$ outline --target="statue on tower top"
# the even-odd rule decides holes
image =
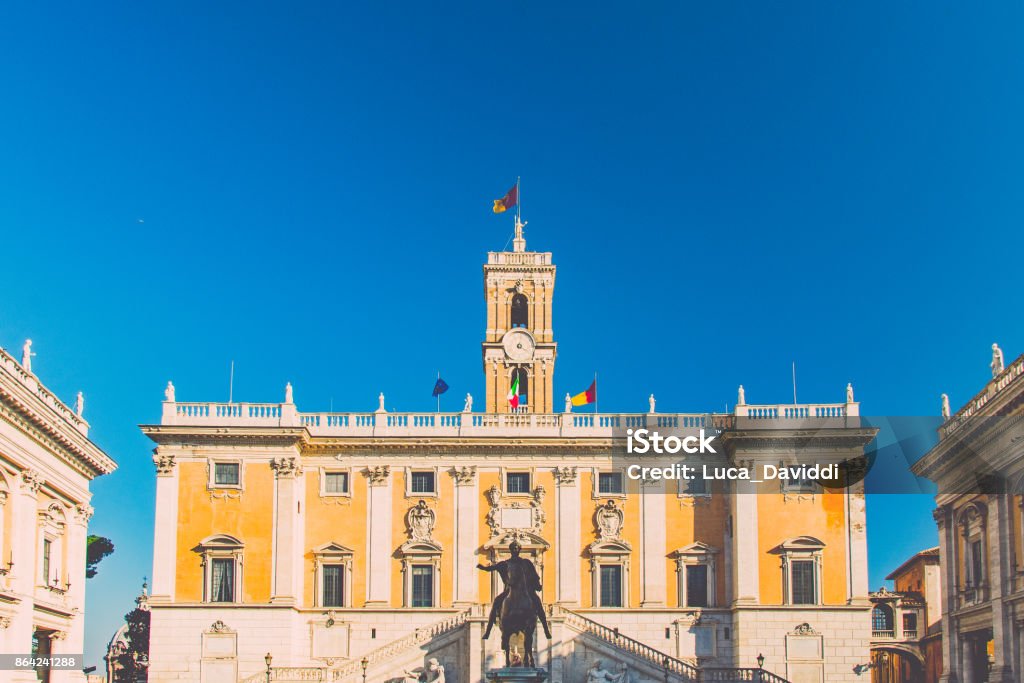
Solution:
[[[992,343],[992,359],[990,365],[992,372],[992,376],[995,377],[1002,373],[1004,369],[1004,359],[1003,352],[996,343]]]

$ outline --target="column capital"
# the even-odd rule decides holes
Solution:
[[[450,472],[456,486],[471,486],[477,483],[477,466],[465,466],[463,467],[455,467]]]
[[[19,483],[22,491],[33,495],[37,493],[45,481],[39,472],[34,469],[26,469],[21,472]]]
[[[386,465],[369,466],[362,472],[367,479],[369,486],[373,487],[382,486],[386,486],[390,480],[390,467]]]
[[[280,479],[285,478],[294,478],[302,472],[301,464],[298,458],[294,457],[282,457],[280,458],[272,458],[270,462],[270,467],[274,470],[276,478]]]
[[[173,455],[165,454],[161,454],[158,449],[154,449],[153,462],[156,469],[157,476],[169,476],[174,473],[176,461]]]
[[[938,506],[932,512],[933,519],[940,530],[944,529],[949,520],[947,519],[948,511],[947,506]]]
[[[89,521],[94,513],[94,509],[91,505],[82,503],[75,506],[74,515],[74,520],[82,526],[87,526]]]

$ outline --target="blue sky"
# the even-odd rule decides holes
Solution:
[[[511,223],[488,209],[520,174],[529,247],[554,252],[558,268],[555,332],[561,345],[555,395],[582,390],[600,372],[602,410],[643,410],[652,391],[665,411],[721,410],[743,383],[750,403],[791,401],[790,363],[796,361],[801,401],[839,401],[851,381],[868,415],[935,415],[943,390],[958,407],[985,383],[993,340],[1012,358],[1024,350],[1017,261],[1024,243],[1021,202],[1024,102],[1019,4],[647,3],[626,8],[572,3],[184,3],[167,4],[9,5],[0,10],[0,228],[4,249],[0,344],[11,350],[33,337],[39,376],[69,401],[81,388],[94,437],[121,465],[116,474],[96,482],[93,531],[110,536],[119,548],[89,583],[88,662],[95,664],[150,567],[153,478],[149,444],[135,425],[158,420],[163,386],[173,378],[180,400],[226,400],[229,362],[235,360],[235,399],[277,402],[289,380],[302,410],[366,410],[385,391],[390,408],[431,410],[433,377],[440,369],[456,397],[482,390],[479,343],[485,326],[480,263],[508,240]],[[908,555],[936,542],[929,497],[874,496],[868,505],[872,587]]]

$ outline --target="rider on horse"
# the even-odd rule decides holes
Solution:
[[[504,591],[495,598],[490,612],[488,623],[482,638],[487,639],[496,620],[501,611],[502,606],[510,590],[509,582],[510,572],[514,574],[520,574],[526,579],[526,587],[536,615],[539,619],[546,637],[550,640],[551,636],[543,606],[540,598],[537,592],[541,590],[540,578],[534,565],[529,559],[520,557],[521,545],[517,540],[513,540],[508,547],[511,557],[507,560],[502,561],[489,566],[478,564],[477,568],[488,572],[497,571],[503,580]]]

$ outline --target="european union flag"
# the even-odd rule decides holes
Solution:
[[[445,381],[439,377],[436,382],[432,393],[432,397],[437,397],[446,392],[449,388]]]

